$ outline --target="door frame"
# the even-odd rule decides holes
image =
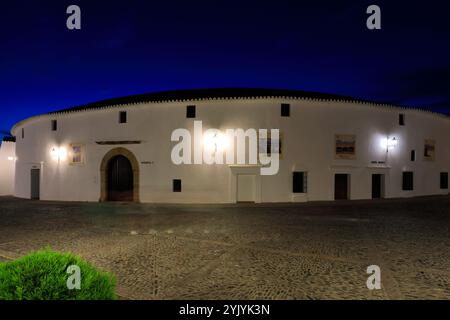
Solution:
[[[385,198],[385,174],[383,173],[371,173],[371,198],[374,199],[381,199]],[[378,198],[374,198],[373,195],[373,181],[374,175],[376,175],[380,176],[380,197]]]
[[[107,170],[108,175],[107,184],[107,195],[108,201],[119,201],[126,202],[133,201],[134,180],[133,169],[130,160],[126,157],[122,155],[118,155],[110,159]],[[121,191],[120,188],[125,186],[120,184],[124,181],[119,179],[124,173],[129,179],[126,185],[126,191]],[[119,183],[119,185],[112,185],[111,182],[112,182],[111,177]],[[122,167],[120,165],[123,160]],[[116,178],[114,171],[117,175],[118,174]],[[119,189],[114,188],[118,187]]]
[[[261,178],[260,171],[261,165],[229,165],[230,170],[229,191],[229,202],[233,203],[237,203],[237,183],[238,185],[237,177],[239,174],[243,175],[247,174],[248,175],[255,175],[254,182],[254,203],[261,203]]]
[[[130,162],[132,167],[133,173],[133,202],[140,202],[140,172],[139,163],[137,159],[133,153],[127,149],[120,147],[119,148],[115,148],[106,153],[101,163],[100,168],[101,181],[100,200],[101,202],[108,201],[108,167],[110,160],[116,156],[121,155],[126,157]]]
[[[30,199],[33,200],[40,200],[41,196],[41,169],[39,168],[31,168],[30,173]],[[33,172],[36,172],[36,170],[38,174],[37,175],[38,180],[37,183],[37,197],[34,197],[33,194],[33,175],[34,177]]]
[[[351,200],[351,173],[345,172],[334,172],[333,175],[333,199],[336,200]],[[347,186],[346,194],[346,198],[344,199],[336,199],[336,176],[338,175],[345,175],[346,177],[346,188]]]
[[[256,195],[256,175],[254,174],[248,174],[246,173],[244,174],[240,173],[242,174],[237,174],[236,179],[236,202],[239,203],[255,203]],[[253,199],[249,201],[239,201],[239,177],[241,176],[248,176],[252,177],[253,182],[252,189],[252,193],[253,193],[252,197]]]

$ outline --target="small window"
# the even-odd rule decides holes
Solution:
[[[278,146],[276,143],[272,143],[273,139],[270,137],[266,139],[260,139],[260,149],[262,154],[266,154],[267,156],[271,156],[272,153],[278,153],[280,157],[282,154],[282,140],[280,136],[278,140]]]
[[[440,188],[443,189],[448,189],[448,172],[441,172],[440,175]]]
[[[189,118],[195,118],[196,116],[196,106],[194,105],[188,105],[186,109],[186,117]]]
[[[25,132],[23,127],[21,130],[21,136],[23,140],[25,137]]]
[[[181,192],[182,188],[181,184],[181,180],[179,179],[173,179],[173,192]]]
[[[400,126],[404,126],[405,124],[405,115],[403,114],[399,114],[399,124]]]
[[[307,173],[305,172],[293,172],[293,193],[306,193],[307,191]]]
[[[57,120],[52,120],[51,123],[51,127],[52,131],[57,131]]]
[[[413,162],[416,160],[416,155],[415,150],[411,150],[410,160]]]
[[[403,172],[402,190],[406,191],[410,191],[413,190],[413,172],[408,171],[404,171],[406,172]]]
[[[424,148],[424,160],[433,161],[435,160],[435,152],[436,144],[435,140],[430,139],[426,139],[425,141]]]
[[[290,104],[286,104],[284,103],[282,104],[281,105],[281,116],[284,117],[290,117]]]
[[[127,112],[125,111],[121,111],[119,114],[119,123],[127,123]]]

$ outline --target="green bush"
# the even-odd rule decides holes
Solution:
[[[49,249],[45,249],[31,254],[11,262],[0,263],[0,300],[104,300],[115,299],[115,289],[116,281],[114,276],[108,273],[99,271],[94,267],[77,256],[67,253],[62,254]],[[67,281],[71,275],[67,271],[68,267],[72,265],[77,265],[81,271],[81,285],[79,290],[75,289],[69,290],[67,286]]]

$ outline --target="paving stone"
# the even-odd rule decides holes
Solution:
[[[351,201],[320,203],[248,205],[155,205],[151,204],[42,202],[0,197],[0,252],[16,256],[47,247],[62,251],[70,251],[81,256],[100,268],[114,273],[118,280],[118,288],[123,299],[382,299],[450,299],[450,196],[372,201]],[[367,267],[374,264],[380,266],[382,277],[382,290],[367,290]],[[0,255],[0,262],[6,260]]]

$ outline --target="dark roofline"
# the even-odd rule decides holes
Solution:
[[[336,101],[367,104],[374,106],[402,109],[409,109],[435,115],[450,120],[450,117],[444,114],[421,108],[412,108],[377,102],[335,94],[329,94],[297,90],[254,88],[213,88],[209,89],[193,89],[166,91],[120,97],[95,102],[87,104],[63,109],[40,115],[35,116],[22,120],[14,125],[11,132],[15,135],[15,129],[29,120],[44,116],[81,111],[85,111],[118,106],[149,102],[167,102],[198,101],[212,99],[243,99],[272,98],[295,99],[306,99],[328,101]]]
[[[16,142],[16,138],[12,136],[4,136],[2,140],[4,142]]]
[[[48,113],[53,114],[64,112],[72,112],[95,109],[106,107],[121,105],[149,102],[187,101],[191,100],[214,99],[258,98],[265,97],[301,98],[343,101],[364,102],[371,102],[363,100],[336,94],[329,94],[297,90],[275,89],[253,88],[217,88],[213,89],[193,89],[166,91],[126,96],[103,100],[78,106],[68,108]]]

